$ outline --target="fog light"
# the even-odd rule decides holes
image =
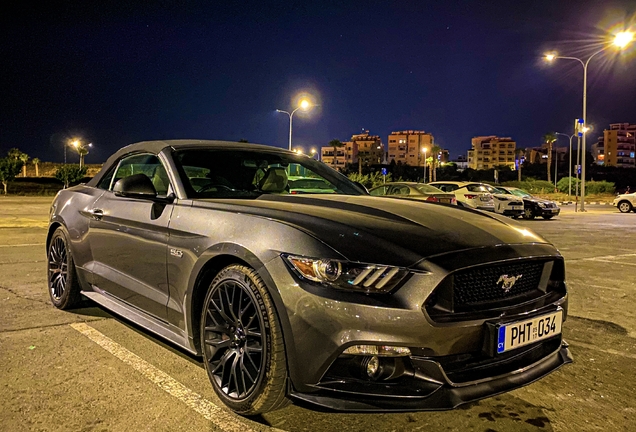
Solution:
[[[372,345],[355,345],[346,349],[343,354],[372,356],[391,357],[410,356],[411,354],[410,349],[406,347]]]
[[[380,362],[378,357],[376,356],[372,356],[374,357],[370,357],[366,365],[366,371],[367,375],[371,378],[374,378],[378,372],[380,366]]]

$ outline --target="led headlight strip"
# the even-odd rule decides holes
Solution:
[[[303,257],[283,254],[282,256],[296,274],[302,278],[336,288],[367,292],[390,292],[409,272],[406,268],[351,262],[338,260]]]

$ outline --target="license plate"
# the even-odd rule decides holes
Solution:
[[[556,208],[555,208],[551,210],[553,213],[556,213],[560,210]]]
[[[521,347],[535,342],[555,336],[561,333],[563,311],[559,310],[553,313],[540,316],[527,320],[501,325],[498,329],[497,352],[501,353]]]
[[[482,201],[486,201],[486,202],[491,200],[491,198],[487,196],[481,196],[480,199]]]

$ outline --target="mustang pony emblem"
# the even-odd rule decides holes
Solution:
[[[512,289],[512,288],[518,279],[519,280],[522,276],[522,274],[515,276],[509,276],[506,274],[502,275],[501,275],[497,283],[498,284],[503,282],[502,287],[506,293]]]

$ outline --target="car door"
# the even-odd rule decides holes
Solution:
[[[159,195],[167,195],[172,190],[165,168],[157,156],[150,154],[136,154],[122,159],[100,184],[107,191],[93,204],[88,234],[94,262],[93,269],[93,281],[97,288],[123,301],[159,318],[165,318],[169,294],[167,276],[167,259],[168,225],[173,208],[172,204],[137,198],[117,196],[111,191],[118,180],[130,175],[142,173],[147,175],[152,181]]]

